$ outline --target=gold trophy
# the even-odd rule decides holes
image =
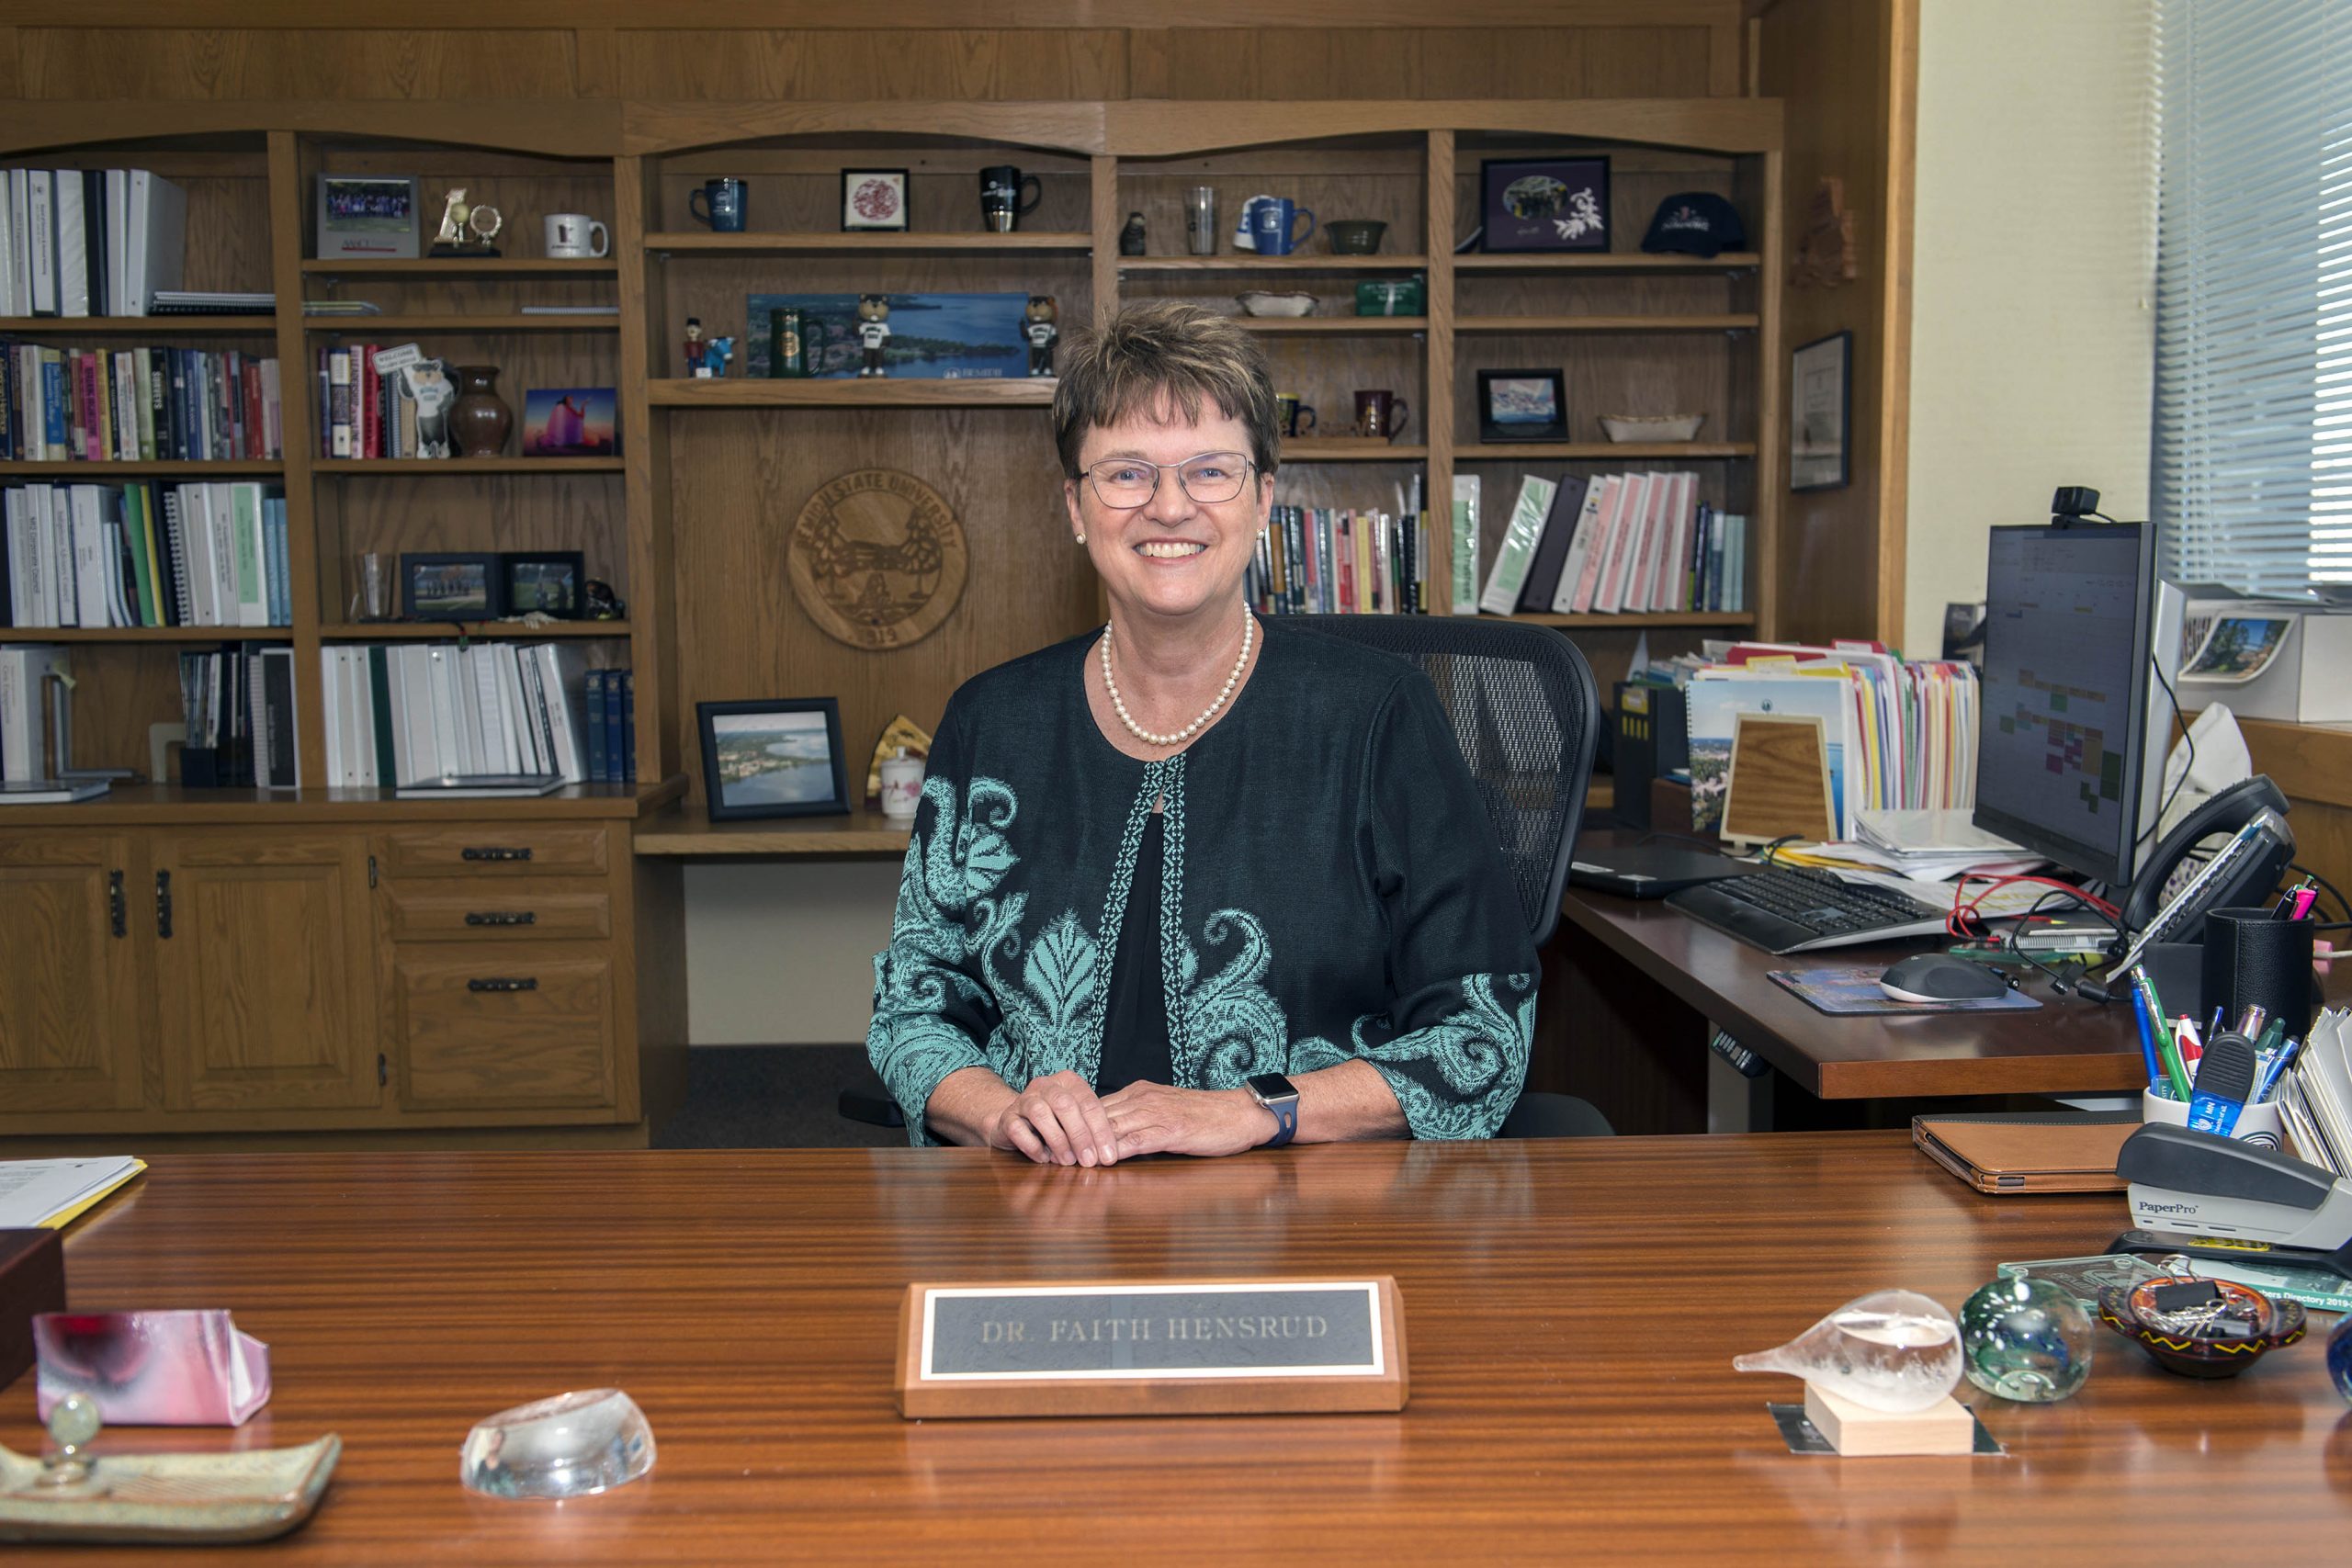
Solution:
[[[503,217],[494,207],[468,203],[466,188],[453,188],[446,193],[444,213],[430,254],[436,257],[463,258],[490,258],[501,255],[493,242],[503,226]]]

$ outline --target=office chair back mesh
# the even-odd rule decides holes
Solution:
[[[1293,617],[1290,623],[1358,643],[1413,662],[1426,673],[1453,722],[1455,738],[1487,812],[1534,942],[1540,948],[1555,930],[1591,771],[1600,714],[1596,684],[1585,658],[1568,638],[1548,628],[1490,619],[1429,615],[1341,615]]]

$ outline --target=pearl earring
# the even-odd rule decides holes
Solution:
[[[1085,544],[1085,536],[1083,532],[1080,532],[1075,535],[1075,542],[1081,547]]]

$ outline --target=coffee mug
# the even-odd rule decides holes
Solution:
[[[1409,404],[1388,389],[1364,389],[1354,392],[1355,421],[1354,427],[1357,436],[1393,440],[1409,418]]]
[[[1311,434],[1317,422],[1317,411],[1311,406],[1303,405],[1298,396],[1291,393],[1277,393],[1276,399],[1280,426],[1283,436],[1295,438]]]
[[[609,250],[609,231],[606,225],[584,214],[557,213],[544,217],[545,254],[551,258],[590,258],[605,256]]]
[[[1010,165],[986,166],[979,171],[980,205],[986,231],[1009,233],[1015,229],[1018,218],[1033,212],[1042,200],[1042,180],[1035,174],[1024,175],[1017,167]]]
[[[1265,195],[1258,195],[1246,199],[1239,207],[1232,239],[1235,248],[1239,251],[1252,251],[1256,250],[1255,230],[1256,211],[1261,205],[1274,201],[1274,197]]]
[[[700,188],[688,194],[689,215],[709,226],[714,231],[739,232],[745,229],[747,190],[745,182],[741,178],[722,176],[710,179]]]
[[[1254,202],[1251,210],[1252,235],[1258,254],[1264,255],[1288,255],[1315,233],[1316,217],[1312,210],[1296,207],[1289,198],[1272,197]],[[1305,233],[1293,233],[1296,219],[1303,217],[1306,221]]]

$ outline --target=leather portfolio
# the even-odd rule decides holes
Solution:
[[[46,1229],[0,1229],[0,1388],[5,1388],[35,1363],[32,1318],[39,1314],[63,1312],[65,1308],[64,1262],[60,1233]]]
[[[2142,1124],[2136,1110],[2109,1112],[2039,1112],[1919,1115],[1911,1122],[1915,1145],[1944,1168],[1980,1191],[1992,1195],[2123,1190],[2128,1184],[2114,1173],[2122,1142]]]

